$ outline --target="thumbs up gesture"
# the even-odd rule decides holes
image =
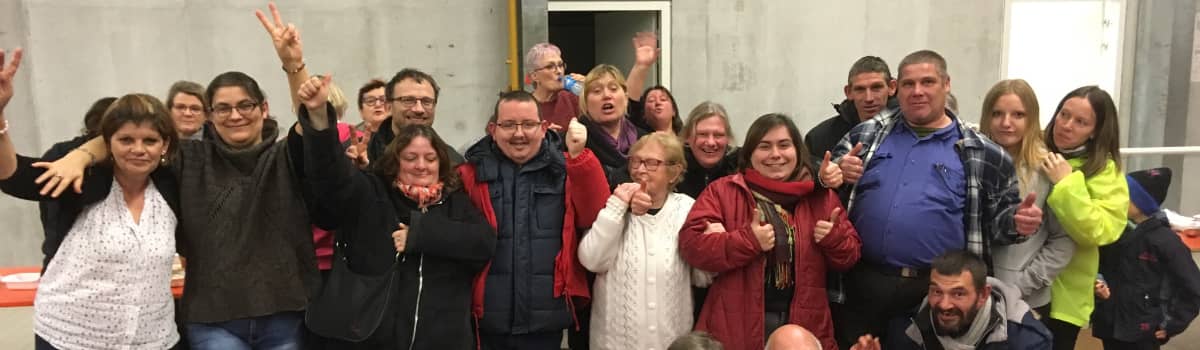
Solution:
[[[864,165],[862,160],[858,155],[861,151],[863,147],[863,143],[857,143],[852,150],[841,158],[838,164],[843,175],[843,179],[845,183],[856,184],[862,176],[864,171]]]
[[[586,127],[575,118],[572,118],[568,126],[566,134],[566,147],[571,158],[574,158],[580,155],[584,149],[587,139],[587,134]]]
[[[761,217],[758,209],[754,208],[754,217],[752,218],[751,229],[758,241],[763,252],[768,251],[774,248],[775,242],[775,233],[772,224],[759,220]]]
[[[407,240],[408,232],[408,227],[405,223],[400,223],[397,230],[393,232],[391,236],[392,236],[394,243],[395,248],[398,253],[402,253],[405,252]]]
[[[631,212],[635,215],[643,215],[648,212],[652,205],[652,199],[646,190],[646,186],[644,182],[639,182],[639,186],[637,191],[633,193],[630,203]]]
[[[1014,214],[1014,220],[1017,232],[1023,236],[1029,236],[1036,232],[1042,223],[1043,211],[1035,205],[1036,193],[1029,193],[1020,204]]]
[[[842,211],[841,207],[836,207],[831,214],[829,221],[819,220],[816,222],[814,230],[814,239],[818,243],[830,233],[835,227],[839,217]]]
[[[310,113],[320,113],[321,116],[324,116],[325,109],[323,108],[326,103],[329,93],[329,86],[331,82],[332,76],[328,74],[324,76],[318,77],[312,77],[303,83],[298,90],[298,95],[301,101]]]
[[[831,162],[831,151],[826,151],[822,162],[819,169],[819,174],[821,182],[828,188],[837,188],[841,186],[844,181],[843,177],[843,173],[838,165]]]

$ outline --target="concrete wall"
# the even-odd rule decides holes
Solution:
[[[754,118],[769,112],[783,112],[792,116],[800,127],[806,130],[834,113],[830,105],[844,99],[842,91],[850,65],[862,55],[875,55],[885,59],[893,70],[905,54],[921,49],[934,49],[947,58],[952,90],[958,98],[964,119],[976,121],[983,94],[999,78],[1004,15],[1003,0],[976,1],[928,0],[916,1],[847,1],[843,2],[694,0],[672,2],[675,58],[672,64],[672,85],[681,110],[687,111],[702,100],[709,99],[725,104],[732,117],[736,134],[741,137]]]
[[[82,115],[90,103],[101,96],[143,92],[162,97],[173,80],[188,79],[205,84],[221,71],[240,70],[256,78],[268,95],[272,113],[283,123],[292,123],[285,78],[268,37],[252,12],[257,8],[266,10],[266,0],[5,0],[0,2],[0,48],[24,47],[27,53],[16,83],[16,94],[6,111],[19,153],[38,155],[52,144],[75,135],[82,126]],[[348,0],[344,1],[290,0],[281,2],[283,18],[300,26],[310,73],[332,72],[348,96],[355,96],[358,86],[373,77],[387,79],[403,67],[416,67],[431,73],[443,88],[435,126],[452,145],[460,145],[481,134],[495,96],[506,85],[506,2],[499,0],[396,1],[378,0]],[[41,232],[35,204],[0,195],[0,266],[39,263]],[[358,109],[352,107],[346,121],[358,122]]]

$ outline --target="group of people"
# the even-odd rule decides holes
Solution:
[[[34,306],[36,349],[192,348],[197,349],[559,349],[566,338],[572,349],[989,349],[1072,349],[1083,325],[1112,349],[1153,349],[1184,330],[1200,309],[1200,271],[1159,212],[1172,176],[1168,168],[1122,173],[1117,111],[1109,93],[1090,85],[1064,96],[1043,132],[1034,91],[1022,79],[1000,81],[986,94],[978,126],[961,119],[948,102],[950,79],[943,56],[925,49],[903,57],[894,79],[885,61],[869,55],[852,64],[837,115],[803,133],[790,116],[773,112],[756,118],[737,148],[728,112],[718,102],[702,101],[684,118],[667,87],[641,88],[659,53],[654,34],[640,33],[633,41],[635,65],[627,77],[613,65],[598,65],[585,75],[568,74],[559,47],[544,42],[529,49],[524,61],[533,90],[500,93],[482,138],[459,152],[432,128],[441,91],[433,75],[406,67],[386,82],[372,79],[357,91],[362,124],[339,123],[349,102],[330,76],[309,75],[297,27],[285,23],[272,3],[270,13],[256,12],[281,61],[298,124],[279,126],[256,80],[238,71],[220,74],[209,83],[175,82],[164,100],[140,93],[101,100],[89,111],[82,136],[56,145],[39,159],[16,155],[5,112],[23,51],[0,52],[0,191],[42,204],[45,268]],[[177,305],[170,292],[171,260],[177,252],[186,262],[187,282]],[[584,84],[579,97],[563,87],[567,75]]]

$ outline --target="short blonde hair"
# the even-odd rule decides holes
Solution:
[[[579,99],[579,105],[581,110],[581,114],[586,115],[590,118],[588,114],[587,96],[589,95],[592,85],[597,83],[599,79],[603,78],[607,76],[612,77],[621,88],[628,95],[626,80],[624,76],[617,67],[607,64],[601,64],[590,70],[585,79],[583,92]]]
[[[631,155],[637,152],[647,144],[651,142],[657,143],[663,149],[664,155],[664,161],[670,166],[677,166],[678,172],[671,181],[669,185],[669,190],[674,191],[677,184],[682,181],[684,173],[686,172],[687,166],[682,144],[677,136],[666,132],[661,131],[648,134],[642,137],[634,144],[629,148],[629,154]],[[631,173],[633,169],[631,166],[629,170]]]

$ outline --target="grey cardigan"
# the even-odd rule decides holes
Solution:
[[[993,247],[993,260],[995,277],[1018,288],[1023,299],[1032,307],[1041,307],[1049,304],[1051,300],[1050,286],[1056,277],[1067,265],[1075,252],[1076,244],[1066,233],[1057,220],[1054,214],[1045,204],[1046,198],[1053,187],[1042,173],[1036,173],[1037,183],[1032,190],[1038,195],[1036,201],[1043,210],[1043,222],[1038,231],[1032,235],[1023,243]],[[1028,193],[1022,193],[1021,198],[1025,197]]]
[[[181,308],[185,322],[218,322],[304,309],[320,283],[315,260],[311,228],[297,169],[302,169],[299,159],[289,158],[288,148],[303,147],[299,137],[277,140],[280,130],[275,120],[268,119],[264,121],[262,143],[245,149],[230,149],[215,133],[206,141],[181,141],[179,158],[172,168],[180,179],[181,217],[180,250],[187,259],[187,278]],[[213,127],[206,127],[205,132],[212,132]]]

